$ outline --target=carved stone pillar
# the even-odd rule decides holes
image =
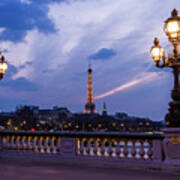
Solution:
[[[165,156],[165,163],[177,165],[179,165],[180,168],[180,128],[165,128],[167,129],[163,129],[164,133],[165,133],[165,137],[163,143],[164,150]]]
[[[71,158],[76,156],[76,148],[77,150],[76,143],[76,139],[74,138],[69,138],[63,137],[62,139],[61,137],[60,146],[61,146],[60,151],[60,155],[65,157],[67,158]]]

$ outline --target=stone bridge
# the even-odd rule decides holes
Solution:
[[[178,130],[177,128],[176,136],[173,135],[174,132],[169,129],[167,135],[159,134],[133,133],[122,133],[86,132],[56,132],[52,133],[46,132],[18,132],[0,131],[0,177],[4,179],[33,179],[36,177],[42,179],[102,179],[119,179],[120,177],[128,179],[170,179],[171,177],[174,179],[179,179],[180,175],[180,165],[179,161],[180,151],[179,147],[180,143],[177,134]]]

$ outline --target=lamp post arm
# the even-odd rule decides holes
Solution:
[[[166,59],[167,58],[163,57],[162,62],[162,64],[160,64],[160,61],[156,61],[156,67],[161,68],[167,67]],[[168,60],[167,59],[167,61],[168,61]]]

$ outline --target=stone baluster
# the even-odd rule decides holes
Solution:
[[[120,142],[120,140],[118,138],[116,141],[117,143],[115,149],[115,153],[117,158],[119,158],[121,153]]]
[[[22,149],[22,136],[19,136],[19,151],[23,150]]]
[[[14,136],[10,136],[10,149],[13,150],[14,146]]]
[[[0,136],[0,153],[3,149],[3,145],[2,136]]]
[[[119,143],[120,145],[120,158],[124,158],[124,140],[122,138]]]
[[[16,150],[17,150],[17,146],[16,142],[17,140],[17,136],[14,136],[13,145],[13,149]]]
[[[91,142],[89,138],[87,138],[87,139],[86,143],[87,141],[86,148],[86,152],[89,157],[91,154],[90,155],[91,151]]]
[[[10,148],[10,137],[8,136],[6,136],[6,147],[8,151]]]
[[[98,142],[98,146],[100,149],[100,155],[104,157],[107,152],[105,146],[106,141],[107,143],[107,139],[100,139]]]
[[[27,141],[28,145],[27,143],[28,150],[32,151],[30,150],[32,150],[32,145],[31,140],[32,142],[32,137],[30,136],[29,135],[27,140],[28,142]]]
[[[22,148],[24,152],[27,148],[26,140],[26,136],[23,136],[22,139]]]
[[[19,136],[15,136],[14,141],[14,149],[17,150],[17,137]]]
[[[54,145],[55,137],[51,137],[51,153],[55,153],[54,154],[56,153],[55,143]]]
[[[40,153],[44,153],[44,141],[43,143],[44,137],[42,135],[39,139],[39,141]]]
[[[82,138],[78,139],[80,140],[80,147],[79,151],[81,155],[84,155],[84,143]]]
[[[9,136],[8,140],[9,138],[8,143],[8,149],[11,150],[12,148],[12,136]]]
[[[37,136],[34,136],[33,140],[34,152],[37,153],[38,153],[38,140]]]
[[[140,149],[139,153],[140,155],[140,159],[143,159],[144,160],[145,151],[144,148],[144,140],[140,140]]]
[[[112,157],[117,157],[116,152],[117,143],[117,139],[113,139],[112,142]]]
[[[32,151],[34,152],[35,151],[34,138],[32,135],[32,141],[31,139],[32,143]]]
[[[76,152],[79,156],[80,154],[80,138],[76,138],[76,143],[77,143],[76,145],[77,149],[76,147]]]
[[[131,151],[132,159],[136,159],[136,140],[132,140],[132,147]]]
[[[9,143],[9,138],[10,140],[9,136],[4,137],[6,138],[6,148],[8,151],[10,146]]]
[[[51,153],[50,143],[50,139],[47,135],[46,140],[46,153]]]
[[[48,136],[44,137],[44,152],[47,153],[49,152],[48,140],[49,140]]]
[[[7,143],[8,141],[7,145],[9,151],[11,148],[11,136],[7,136]]]
[[[28,134],[26,137],[25,135],[25,150],[28,151],[29,151],[28,142],[28,136],[29,138]]]
[[[129,155],[128,146],[128,140],[126,139],[125,138],[124,143],[123,154],[125,159],[128,159],[128,153]]]
[[[50,151],[48,141],[49,143],[49,137],[47,135],[45,138],[45,149],[44,147],[45,153],[49,153]]]
[[[84,155],[88,155],[88,151],[87,153],[88,149],[88,139],[86,138],[84,138],[83,141]]]
[[[41,148],[41,143],[39,135],[37,138],[37,144],[38,154],[40,152]]]
[[[60,153],[60,140],[61,140],[59,136],[56,140],[57,141],[57,145],[55,146],[57,146],[56,151],[57,149],[57,153]]]
[[[52,142],[53,144],[52,139],[52,137],[49,137],[49,142],[48,140],[49,144],[50,153],[52,153],[53,149]]]
[[[20,151],[20,136],[17,136],[16,139],[16,147],[17,151]]]
[[[93,138],[89,139],[90,144],[89,142],[90,153],[90,156],[93,156],[94,155],[93,151],[94,147],[94,138]]]
[[[3,135],[2,142],[2,147],[3,149],[7,149],[7,138],[4,136]]]
[[[97,156],[98,149],[97,145],[98,147],[97,140],[98,139],[94,138],[94,143],[93,152],[93,156]]]
[[[17,136],[14,136],[14,149],[17,150]]]
[[[152,140],[148,140],[147,143],[148,141],[148,149],[147,154],[148,156],[148,160],[152,160],[153,152],[152,148],[153,144],[152,146]]]
[[[52,151],[51,146],[51,137],[48,137],[48,153],[50,153],[52,152],[51,149]]]
[[[6,137],[3,136],[2,139],[2,150],[5,150],[7,147],[7,141]]]
[[[56,154],[58,152],[58,148],[57,141],[58,138],[54,136],[54,149],[53,153]]]
[[[11,136],[7,136],[7,144],[8,150],[11,149]]]
[[[43,150],[43,153],[46,153],[46,140],[45,142],[46,138],[45,136],[42,136],[42,142],[41,142]]]
[[[3,147],[2,148],[3,145],[2,140],[2,136],[0,136],[0,153],[2,151]]]
[[[112,145],[112,139],[108,139],[108,147],[107,152],[109,157],[112,157],[113,152]]]
[[[11,136],[10,139],[11,139],[10,142],[10,147],[13,151],[15,149],[15,145],[14,142],[15,136]]]
[[[140,141],[138,140],[136,140],[136,157],[134,158],[139,159],[140,159]]]

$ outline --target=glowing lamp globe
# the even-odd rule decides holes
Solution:
[[[2,79],[4,74],[5,74],[8,68],[8,65],[5,61],[5,60],[4,56],[1,57],[0,66],[0,79]]]
[[[153,45],[150,51],[150,53],[154,61],[157,62],[163,60],[163,59],[165,55],[165,53],[163,49],[159,44],[159,41],[156,37],[154,41],[154,47]]]
[[[180,17],[178,15],[178,11],[175,9],[174,9],[171,14],[171,17],[166,20],[164,26],[164,30],[170,41],[171,42],[174,44],[179,44],[180,42]]]

